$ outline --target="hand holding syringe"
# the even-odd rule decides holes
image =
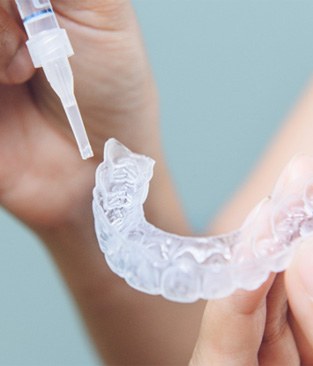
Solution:
[[[36,68],[43,67],[46,76],[52,87],[61,100],[63,106],[77,142],[82,158],[86,159],[93,156],[93,154],[77,103],[74,92],[73,74],[67,57],[73,56],[73,50],[65,30],[60,28],[49,0],[16,0],[17,5],[29,39],[27,44],[33,63]]]

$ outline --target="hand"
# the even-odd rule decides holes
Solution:
[[[285,274],[272,275],[261,288],[253,292],[238,291],[229,298],[208,302],[206,307],[198,340],[189,366],[215,365],[222,366],[246,366],[258,365],[263,366],[298,365],[309,366],[313,365],[313,260],[313,239],[310,238],[300,245],[292,262]],[[294,187],[287,168],[280,179],[276,189],[283,188],[282,192],[288,195]],[[308,167],[302,157],[298,157],[292,167],[295,176],[299,175],[295,172],[300,169],[308,175],[312,173],[312,159]]]
[[[128,0],[53,1],[53,5],[61,27],[67,29],[76,55],[70,59],[74,75],[76,94],[89,137],[95,154],[95,158],[84,162],[80,157],[73,136],[59,100],[55,95],[42,73],[34,70],[25,46],[26,37],[12,0],[0,0],[0,183],[0,203],[34,229],[39,229],[58,226],[67,221],[76,220],[78,215],[82,216],[90,205],[95,165],[101,160],[104,141],[113,135],[131,146],[149,150],[157,138],[156,115],[156,101],[153,82],[143,49],[134,14]],[[138,134],[142,140],[138,142]]]
[[[144,153],[155,158],[158,162],[145,211],[151,221],[158,226],[176,232],[186,233],[188,229],[162,157],[158,126],[158,105],[154,84],[142,45],[134,14],[128,0],[54,0],[53,5],[61,26],[68,31],[75,53],[71,59],[78,102],[95,155],[93,159],[82,161],[73,136],[59,101],[40,71],[35,72],[24,44],[26,38],[12,0],[0,0],[0,203],[32,228],[43,240],[67,283],[83,317],[100,355],[110,364],[164,364],[164,359],[175,365],[185,363],[189,356],[201,315],[198,304],[193,307],[176,306],[161,299],[144,295],[132,290],[108,269],[96,241],[91,210],[91,193],[94,182],[94,170],[102,156],[103,145],[106,139],[113,136],[119,139],[133,150]],[[176,343],[176,332],[185,335]]]

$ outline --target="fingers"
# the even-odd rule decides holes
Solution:
[[[293,313],[294,320],[298,323],[295,327],[295,331],[298,336],[297,342],[300,351],[301,359],[303,365],[313,365],[313,237],[304,242],[298,250],[290,266],[286,272],[285,279],[286,288],[290,306]]]
[[[259,362],[261,366],[283,365],[285,366],[292,365],[290,366],[299,365],[299,357],[297,348],[292,331],[289,325],[288,312],[288,305],[286,293],[284,285],[284,278],[283,274],[278,274],[267,296],[267,312],[266,323],[261,347],[259,351]]]
[[[190,364],[191,366],[214,365],[232,366],[255,365],[270,366],[274,364],[291,365],[298,365],[300,361],[296,344],[287,320],[288,309],[281,276],[280,275],[266,297],[272,280],[268,280],[260,289],[251,293],[240,292],[227,299],[208,303],[204,315],[199,337]],[[310,178],[313,164],[312,158],[304,156],[297,156],[285,170],[280,178],[273,195],[274,205],[280,204],[287,196],[298,193],[303,187],[303,182]],[[256,222],[260,227],[263,237],[270,228],[266,226],[268,213],[265,209]],[[313,323],[309,326],[313,329]]]
[[[293,333],[296,344],[298,349],[298,353],[301,361],[301,365],[305,366],[312,365],[313,365],[313,361],[312,348],[309,343],[299,324],[291,310],[289,313],[289,323]]]
[[[298,350],[293,331],[289,325],[287,300],[283,282],[284,276],[278,275],[267,297],[267,316],[266,323],[262,345],[259,352],[259,361],[261,366],[270,366],[274,364],[291,365],[297,365],[300,363]],[[297,154],[290,162],[281,175],[276,185],[272,195],[274,203],[273,207],[273,211],[279,212],[283,215],[286,214],[286,210],[291,209],[292,206],[288,207],[289,198],[302,192],[304,188],[304,183],[311,179],[312,174],[313,162],[311,157],[301,154]],[[279,221],[283,216],[275,215],[278,217],[273,221],[276,226]]]
[[[26,37],[23,31],[19,27],[12,17],[0,6],[0,83],[9,84],[16,84],[24,82],[31,77],[34,72],[34,69],[27,49],[25,45]]]
[[[204,313],[199,336],[192,358],[190,362],[190,366],[220,365],[227,366],[249,366],[258,365],[258,352],[262,339],[264,330],[266,315],[266,295],[272,283],[273,276],[257,290],[252,292],[248,292],[240,290],[230,297],[226,299],[208,302]]]

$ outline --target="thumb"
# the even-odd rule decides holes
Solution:
[[[308,365],[313,365],[313,238],[310,237],[299,247],[291,264],[287,270],[285,276],[285,281],[289,304],[291,308],[294,320],[295,331],[297,338],[303,364]]]
[[[192,356],[189,366],[222,365],[231,365],[235,366],[250,365],[258,365],[257,358],[258,352],[262,339],[265,325],[266,309],[266,296],[274,278],[272,275],[261,287],[254,291],[248,292],[240,289],[228,298],[208,302],[204,314],[197,343]]]

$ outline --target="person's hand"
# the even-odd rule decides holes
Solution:
[[[154,83],[146,58],[134,13],[128,0],[57,0],[51,1],[61,26],[67,30],[75,52],[70,60],[73,69],[76,95],[95,157],[83,162],[60,103],[41,71],[35,72],[25,46],[26,37],[13,0],[0,0],[0,203],[35,231],[44,242],[60,270],[76,301],[99,353],[108,364],[164,364],[164,359],[173,364],[185,364],[190,354],[201,315],[198,306],[189,308],[173,305],[159,298],[147,296],[132,290],[108,269],[95,237],[91,205],[95,169],[102,157],[104,141],[114,136],[135,151],[144,153],[158,160],[145,211],[151,221],[162,228],[183,233],[187,231],[185,220],[169,177],[161,150],[158,127],[158,103]],[[177,342],[176,332],[186,335]]]
[[[82,162],[73,136],[59,100],[54,93],[42,73],[34,70],[25,45],[26,36],[17,13],[14,0],[0,0],[0,203],[33,228],[55,227],[83,215],[90,206],[90,202],[94,168],[102,157],[103,145],[107,137],[115,136],[138,150],[138,145],[148,153],[157,138],[156,115],[156,102],[154,86],[139,34],[135,17],[129,2],[125,0],[53,1],[53,5],[61,27],[67,29],[76,55],[70,59],[73,69],[76,95],[95,156],[95,158]]]
[[[189,366],[238,366],[251,366],[255,365],[264,366],[313,366],[313,238],[308,238],[297,250],[292,262],[284,274],[272,275],[258,290],[251,292],[240,290],[228,298],[207,303],[198,340]],[[288,196],[292,190],[292,176],[297,176],[297,169],[302,170],[308,177],[312,171],[312,159],[310,158],[305,162],[303,157],[298,157],[293,163],[292,172],[287,168],[281,177],[278,189],[283,188],[282,192]]]
[[[252,293],[239,291],[229,299],[208,303],[197,344],[190,362],[190,366],[218,366],[250,366],[254,365],[265,366],[313,366],[313,267],[312,263],[313,253],[313,240],[311,239],[302,244],[291,265],[285,273],[285,282],[282,274],[277,276],[272,287],[273,277],[258,290]]]

